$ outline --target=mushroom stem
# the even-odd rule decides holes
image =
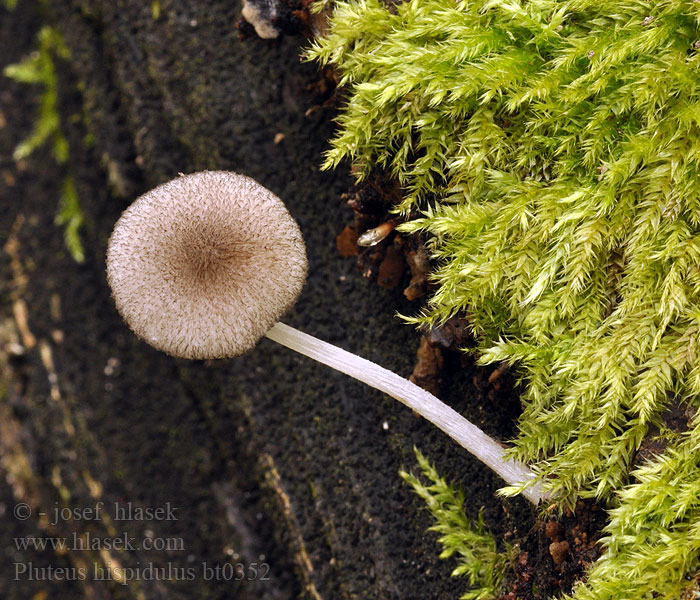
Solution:
[[[435,425],[511,485],[520,485],[534,478],[534,473],[523,463],[505,458],[505,449],[502,445],[436,397],[413,383],[374,363],[282,323],[278,322],[266,333],[266,337],[278,343],[367,384],[393,397],[409,407]],[[549,497],[538,483],[524,489],[522,494],[535,505]]]

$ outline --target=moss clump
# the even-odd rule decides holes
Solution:
[[[310,56],[336,65],[350,95],[326,167],[350,157],[364,174],[372,163],[389,166],[409,191],[399,211],[425,206],[425,216],[404,226],[404,230],[433,233],[439,287],[425,314],[413,321],[430,324],[466,310],[481,344],[481,360],[516,362],[528,383],[524,396],[525,408],[515,454],[533,463],[556,494],[607,497],[626,480],[633,454],[672,393],[696,403],[700,387],[695,341],[700,323],[700,236],[700,135],[700,54],[694,47],[700,36],[700,4],[690,1],[658,2],[653,6],[638,2],[457,2],[415,0],[398,6],[394,15],[375,0],[339,2],[327,37],[317,42]],[[430,194],[439,200],[428,208],[424,200]]]
[[[439,557],[445,559],[456,557],[459,565],[453,570],[452,576],[467,576],[472,589],[461,596],[461,600],[486,600],[497,597],[503,582],[504,574],[514,557],[513,547],[507,545],[503,551],[498,551],[496,540],[487,530],[480,513],[476,520],[469,519],[464,512],[465,495],[461,489],[456,489],[441,478],[435,469],[419,451],[414,449],[423,477],[428,480],[428,486],[411,473],[401,471],[400,475],[425,502],[436,522],[429,530],[440,534],[438,541],[443,549]]]
[[[588,585],[576,593],[589,598],[670,597],[678,590],[691,590],[698,560],[694,528],[700,519],[698,465],[700,455],[688,437],[681,442],[665,425],[661,415],[674,397],[695,413],[700,397],[698,342],[700,322],[700,4],[691,0],[578,0],[563,2],[552,0],[411,0],[389,10],[377,0],[342,0],[336,4],[328,33],[314,44],[309,56],[336,68],[348,95],[325,167],[350,159],[361,179],[374,164],[389,169],[407,190],[398,212],[423,211],[423,217],[403,225],[403,231],[430,233],[439,287],[423,313],[409,322],[434,325],[462,311],[468,312],[482,362],[506,361],[517,366],[524,382],[523,409],[513,455],[533,466],[549,489],[565,501],[593,496],[614,506],[607,553],[593,571]],[[631,473],[639,445],[653,426],[670,445],[662,457]],[[624,571],[648,549],[665,567],[640,559],[634,583]],[[687,490],[669,469],[688,474]]]
[[[55,69],[54,59],[68,59],[69,53],[58,32],[49,27],[43,27],[38,34],[38,50],[19,63],[6,66],[3,75],[22,83],[43,86],[38,114],[32,133],[14,149],[13,158],[18,161],[28,157],[37,149],[49,143],[54,158],[58,164],[64,165],[68,162],[69,150],[68,142],[62,131],[60,117],[58,110],[58,80]],[[64,234],[66,246],[76,262],[84,262],[84,253],[79,234],[79,230],[83,222],[83,216],[74,182],[70,175],[66,174],[63,182],[59,213],[56,219],[57,224],[64,226]]]

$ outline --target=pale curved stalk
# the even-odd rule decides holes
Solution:
[[[503,445],[487,435],[480,429],[436,397],[420,387],[392,372],[372,362],[282,323],[277,323],[265,334],[269,339],[350,376],[399,400],[432,423],[495,472],[510,485],[520,485],[536,477],[524,463],[505,458]],[[535,505],[549,497],[536,483],[521,493]]]

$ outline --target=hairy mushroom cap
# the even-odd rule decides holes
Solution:
[[[300,230],[280,199],[249,177],[225,171],[206,171],[177,178],[159,186],[137,199],[120,217],[110,238],[107,254],[107,276],[118,311],[135,333],[156,348],[174,356],[195,359],[220,358],[238,355],[253,347],[295,302],[304,284],[307,268],[305,248]]]

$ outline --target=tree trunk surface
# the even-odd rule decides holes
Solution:
[[[419,336],[394,315],[418,310],[400,294],[367,282],[352,262],[339,256],[334,239],[351,216],[340,195],[352,187],[346,169],[320,173],[321,156],[333,131],[333,109],[315,105],[313,87],[320,77],[315,65],[300,62],[304,38],[238,40],[235,25],[241,6],[228,0],[161,0],[158,17],[144,0],[66,0],[42,3],[20,0],[14,10],[0,8],[0,66],[16,63],[36,50],[39,28],[49,26],[62,35],[71,57],[57,62],[61,127],[71,146],[67,164],[57,165],[47,144],[22,161],[12,160],[13,149],[33,131],[44,88],[0,77],[0,416],[1,526],[0,594],[3,598],[174,599],[457,599],[467,588],[467,581],[449,577],[455,563],[442,560],[429,514],[398,475],[400,468],[416,471],[413,447],[417,446],[447,478],[466,488],[466,512],[474,517],[483,505],[487,523],[497,535],[523,535],[532,524],[532,510],[522,501],[503,501],[493,494],[502,483],[449,439],[394,400],[266,340],[243,357],[220,361],[176,361],[138,340],[117,315],[106,282],[103,260],[108,236],[121,211],[140,193],[179,174],[204,169],[230,169],[253,177],[284,200],[306,238],[310,266],[306,290],[284,321],[408,376],[415,360]],[[473,369],[452,358],[445,371],[444,399],[494,435],[510,436],[511,420],[502,407],[478,401],[472,385]],[[71,258],[55,220],[65,176],[72,176],[86,221],[81,231],[86,261],[80,265]],[[20,547],[32,536],[49,540],[47,549]],[[51,548],[62,537],[66,547]]]

